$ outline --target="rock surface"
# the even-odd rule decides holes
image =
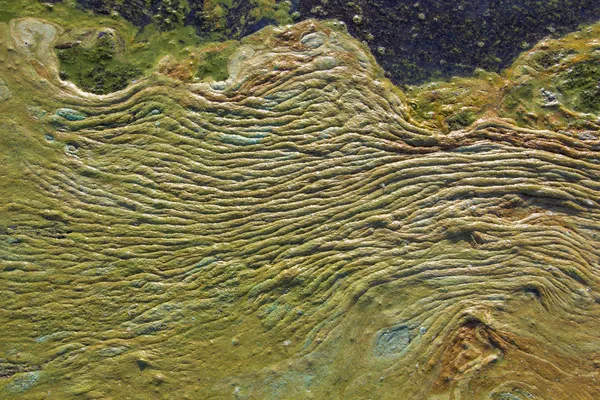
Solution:
[[[427,86],[405,94],[387,80],[369,50],[329,23],[307,21],[288,27],[268,28],[243,40],[230,58],[226,80],[192,83],[177,75],[177,61],[120,91],[98,97],[60,79],[58,61],[52,50],[62,28],[43,20],[27,18],[0,24],[0,76],[13,95],[0,104],[0,321],[1,395],[10,399],[52,398],[186,398],[365,399],[599,398],[600,333],[600,167],[597,113],[573,110],[577,98],[555,92],[560,105],[549,110],[538,104],[540,91],[568,65],[535,69],[531,64],[544,49],[526,55],[505,73]],[[580,53],[566,64],[597,57],[598,25],[547,47],[577,45]],[[512,103],[496,102],[530,84],[533,98],[513,96]],[[55,114],[63,109],[84,118],[62,118]]]

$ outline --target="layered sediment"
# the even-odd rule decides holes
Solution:
[[[542,79],[523,62],[502,76],[489,77],[491,87],[469,121],[436,118],[451,108],[472,110],[479,91],[457,83],[452,102],[424,87],[419,95],[448,105],[424,114],[415,108],[424,97],[413,98],[391,85],[367,49],[331,23],[308,21],[289,27],[267,28],[241,42],[229,61],[227,80],[195,83],[158,71],[121,91],[101,96],[87,93],[61,78],[54,49],[63,28],[42,20],[27,18],[0,25],[0,166],[2,173],[0,213],[0,289],[3,299],[0,316],[0,371],[4,398],[270,398],[593,399],[599,397],[600,340],[599,209],[600,170],[597,114],[574,110],[541,92],[544,104],[528,109],[497,102],[523,86]],[[577,37],[588,46],[571,63],[596,59],[598,26]]]

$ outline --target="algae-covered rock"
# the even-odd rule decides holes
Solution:
[[[0,398],[137,398],[420,399],[519,397],[597,399],[600,393],[596,380],[600,350],[600,128],[597,115],[576,109],[578,92],[591,89],[592,64],[580,71],[573,66],[594,59],[600,25],[534,46],[505,71],[452,79],[403,90],[390,81],[367,48],[348,35],[339,22],[305,21],[294,25],[268,28],[233,44],[194,45],[174,39],[163,65],[131,87],[99,97],[60,80],[54,45],[81,39],[81,45],[57,50],[98,49],[99,32],[111,33],[98,60],[135,62],[122,58],[145,37],[165,38],[166,32],[138,32],[115,16],[107,18],[72,10],[82,21],[65,21],[64,34],[74,38],[48,36],[48,47],[40,53],[13,43],[27,28],[43,34],[45,25],[35,19],[0,32],[0,75],[11,85],[10,107],[0,107],[0,369],[6,377]],[[565,51],[565,57],[548,56],[540,65],[542,51]],[[62,19],[69,4],[56,4],[52,13]],[[53,112],[38,118],[32,107]]]
[[[6,84],[1,78],[0,80],[0,102],[8,100],[12,97],[12,94],[10,90]]]
[[[406,326],[401,325],[393,328],[386,329],[379,334],[376,340],[374,352],[379,357],[387,357],[399,355],[403,352],[410,343],[412,339],[411,330]]]
[[[2,389],[5,395],[10,396],[10,394],[21,393],[25,392],[32,388],[37,383],[40,378],[41,372],[39,371],[33,371],[31,372],[27,372],[15,374],[12,378]]]
[[[87,118],[86,115],[76,110],[75,110],[68,108],[61,108],[56,111],[56,115],[60,116],[61,117],[70,121],[79,121],[83,120]]]

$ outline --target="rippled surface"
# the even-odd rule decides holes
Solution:
[[[328,25],[309,21],[287,28],[267,28],[239,48],[230,61],[227,82],[188,84],[157,74],[109,96],[90,95],[59,79],[52,47],[60,28],[33,18],[1,23],[0,74],[2,170],[0,272],[0,365],[2,396],[9,398],[270,398],[593,399],[600,396],[599,279],[599,149],[597,116],[581,113],[587,132],[532,129],[491,111],[467,127],[446,132],[413,115],[407,96],[389,83],[373,59],[356,41]],[[599,40],[595,29],[586,41]]]

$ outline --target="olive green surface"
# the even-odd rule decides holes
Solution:
[[[136,50],[135,28],[122,19],[70,13],[58,3],[49,14],[36,18],[36,4],[0,27],[0,399],[595,399],[600,397],[600,238],[600,163],[599,116],[593,96],[600,29],[598,23],[560,39],[541,42],[501,73],[477,72],[476,76],[400,89],[389,81],[366,46],[351,38],[337,22],[306,21],[292,26],[266,28],[237,42],[183,44],[156,30],[140,77],[118,92],[98,94],[87,91],[62,76],[61,51],[80,47],[73,60],[109,45],[107,67],[138,62],[124,56]]]

